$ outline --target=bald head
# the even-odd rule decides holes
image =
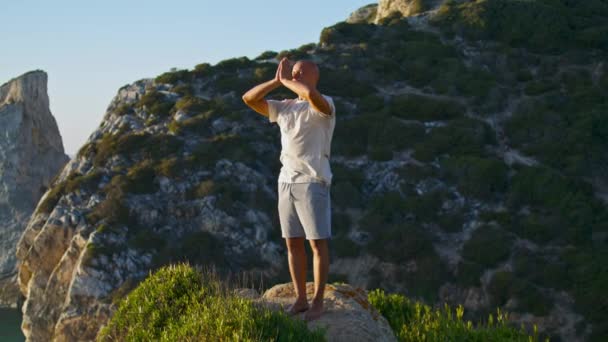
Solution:
[[[311,86],[316,87],[319,80],[320,75],[318,66],[313,61],[309,60],[298,60],[294,65],[292,71],[292,78],[298,81],[303,82]]]

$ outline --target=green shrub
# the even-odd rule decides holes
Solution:
[[[202,63],[197,65],[196,65],[193,71],[192,72],[194,77],[196,78],[200,78],[210,76],[213,72],[213,67],[208,63]]]
[[[234,92],[237,94],[242,94],[254,86],[256,81],[252,78],[240,77],[238,73],[233,71],[226,73],[218,74],[213,85],[215,90],[221,93],[227,93]]]
[[[92,192],[96,190],[103,176],[102,172],[98,170],[94,170],[84,175],[74,172],[68,175],[68,177],[62,182],[58,184],[53,184],[49,193],[39,205],[39,212],[50,213],[55,207],[62,196],[77,191],[83,190],[87,192]]]
[[[183,145],[183,141],[175,136],[168,134],[153,134],[145,132],[143,133],[138,133],[119,135],[120,134],[113,135],[106,132],[100,140],[96,141],[94,148],[95,154],[93,161],[95,166],[103,165],[105,161],[115,155],[120,154],[127,156],[133,156],[138,155],[143,158],[157,160],[179,152]]]
[[[341,22],[332,26],[324,28],[321,32],[319,40],[319,43],[328,45],[354,43],[364,42],[368,41],[375,31],[375,25],[364,23],[350,24],[345,22]]]
[[[335,127],[332,149],[335,153],[350,156],[355,156],[365,154],[376,160],[387,160],[392,158],[392,152],[411,147],[416,143],[423,141],[424,134],[424,125],[417,123],[405,123],[401,120],[390,116],[383,112],[370,112],[353,117],[343,121]]]
[[[360,190],[349,181],[337,180],[334,185],[332,183],[331,196],[332,200],[337,206],[346,208],[361,207],[363,203],[361,194]]]
[[[318,89],[324,94],[332,94],[332,96],[349,97],[364,97],[364,96],[376,93],[376,89],[370,82],[361,80],[353,74],[352,70],[344,70],[330,68],[320,65],[320,78],[318,84]]]
[[[272,340],[277,341],[324,341],[325,330],[320,329],[309,331],[305,322],[291,318],[281,311],[275,311],[254,305],[251,300],[234,295],[228,285],[224,283],[214,274],[208,271],[200,272],[185,264],[179,264],[161,268],[142,282],[124,299],[120,301],[119,306],[106,326],[100,332],[98,340],[102,341],[115,340],[156,340],[165,341],[188,340],[222,340],[226,338],[242,341]]]
[[[188,83],[192,81],[192,72],[186,69],[174,71],[166,72],[160,75],[155,78],[155,82],[161,84],[165,83],[166,84],[175,84],[180,81]]]
[[[275,58],[277,54],[277,52],[270,50],[268,50],[263,52],[258,56],[253,59],[256,60],[270,59]]]
[[[459,155],[484,155],[484,146],[487,144],[492,145],[496,145],[496,138],[490,126],[484,122],[476,119],[468,118],[451,120],[447,125],[434,128],[430,131],[422,142],[415,144],[413,157],[421,161],[431,161],[442,154]]]
[[[361,248],[348,237],[348,233],[350,232],[352,223],[350,217],[345,213],[340,212],[336,210],[332,210],[331,224],[332,230],[334,236],[331,240],[330,245],[330,258],[335,257],[341,258],[350,257],[357,257]]]
[[[433,255],[434,253],[431,237],[425,230],[414,225],[405,223],[388,225],[371,230],[367,227],[361,227],[373,234],[372,240],[368,245],[369,251],[383,260],[396,263],[402,264],[406,262],[410,259],[419,259],[427,255]],[[430,270],[423,267],[425,272]]]
[[[456,280],[458,284],[468,287],[471,286],[481,286],[481,282],[480,279],[483,274],[484,270],[484,266],[474,262],[470,262],[465,260],[461,260],[458,265],[456,276]]]
[[[459,304],[454,311],[448,304],[444,304],[443,308],[433,309],[428,305],[421,302],[414,302],[400,294],[387,294],[383,289],[375,289],[368,292],[368,300],[388,321],[399,341],[528,341],[538,341],[539,337],[535,325],[531,336],[522,327],[518,330],[510,324],[507,313],[497,309],[495,319],[491,313],[487,322],[473,322],[463,320],[464,308]]]
[[[156,115],[161,117],[165,117],[169,116],[174,103],[173,101],[168,99],[164,94],[156,90],[148,90],[140,99],[136,106],[143,108],[148,112]]]
[[[470,238],[465,243],[463,247],[462,254],[463,258],[469,261],[477,263],[486,267],[496,266],[500,262],[504,261],[509,257],[511,250],[512,239],[509,234],[501,229],[491,226],[480,226],[475,230]]]
[[[215,185],[213,181],[211,180],[205,180],[196,185],[190,189],[189,190],[186,197],[190,200],[198,198],[202,198],[210,195],[214,193],[215,189]]]
[[[190,84],[180,84],[171,88],[170,91],[178,94],[183,97],[193,96],[193,92],[192,85]]]
[[[564,243],[583,243],[589,241],[593,230],[605,230],[606,209],[595,196],[591,185],[583,181],[565,177],[559,173],[544,166],[527,166],[521,168],[513,177],[507,195],[507,205],[515,210],[524,206],[532,206],[532,214],[541,215],[537,218],[532,218],[528,226],[535,229],[550,229],[555,240]]]
[[[435,222],[437,218],[437,214],[440,210],[443,203],[449,195],[448,191],[444,189],[433,189],[433,190],[420,194],[413,194],[407,197],[403,203],[403,210],[408,213],[413,214],[416,221],[420,223],[425,222]]]
[[[184,96],[177,101],[174,106],[172,111],[176,112],[179,110],[189,113],[196,113],[201,112],[207,110],[211,107],[211,102],[194,96]]]
[[[157,192],[160,186],[155,182],[156,174],[154,161],[145,159],[129,168],[126,176],[127,182],[124,188],[126,192],[138,194],[151,193]]]
[[[594,170],[608,170],[608,153],[604,152],[608,149],[608,119],[604,114],[608,108],[608,96],[597,87],[586,87],[587,81],[578,81],[566,80],[566,87],[573,88],[573,91],[558,95],[549,95],[523,102],[517,107],[513,115],[506,122],[504,127],[506,135],[514,146],[525,154],[533,156],[539,160],[572,176],[594,177]]]
[[[183,170],[184,166],[184,162],[177,157],[168,157],[170,158],[165,158],[161,160],[159,164],[155,168],[155,172],[159,175],[164,176],[168,178],[174,178],[178,176]]]
[[[551,91],[558,90],[560,85],[550,80],[544,79],[540,80],[534,80],[527,83],[524,89],[524,93],[529,96],[534,96],[542,94]]]
[[[271,63],[261,63],[254,69],[253,74],[254,80],[258,83],[265,82],[274,78],[276,71],[278,67],[277,64]]]
[[[441,172],[444,177],[458,185],[458,189],[464,196],[473,196],[483,200],[489,200],[506,191],[508,178],[508,168],[503,161],[498,159],[482,158],[474,156],[459,156],[455,157],[450,157],[440,160]]]
[[[251,66],[256,64],[247,57],[243,56],[241,57],[237,57],[223,60],[217,63],[214,67],[214,71],[227,71],[233,73],[238,69],[251,67]]]
[[[256,154],[251,145],[252,142],[236,134],[228,133],[222,133],[212,137],[196,146],[192,154],[192,158],[190,162],[194,165],[212,166],[220,159],[224,158],[229,160],[242,162],[245,163],[252,162],[256,159]]]
[[[515,47],[525,47],[536,53],[558,53],[568,49],[577,48],[595,48],[604,49],[608,48],[608,40],[604,34],[607,29],[606,24],[602,21],[608,14],[608,5],[599,1],[572,2],[565,0],[517,1],[504,0],[459,2],[451,0],[442,3],[436,16],[431,19],[431,23],[439,27],[447,35],[461,35],[471,40],[491,40]]]
[[[205,136],[211,133],[211,121],[219,115],[214,110],[210,110],[203,113],[198,114],[192,117],[190,117],[180,122],[174,120],[168,125],[169,131],[177,135],[185,135],[186,133],[197,134],[195,135]]]
[[[117,115],[123,116],[124,115],[133,114],[134,112],[132,105],[125,103],[123,103],[119,105],[114,111]]]
[[[87,223],[94,224],[104,219],[109,226],[124,224],[136,227],[137,223],[136,218],[130,214],[129,208],[125,204],[126,189],[129,183],[128,178],[124,175],[119,174],[114,176],[108,184],[107,183],[103,190],[105,196],[104,200],[96,205],[90,212],[86,214]]]

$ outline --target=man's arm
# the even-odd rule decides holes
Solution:
[[[286,57],[280,61],[277,73],[275,77],[285,86],[297,94],[302,98],[308,101],[315,110],[323,113],[329,116],[332,112],[331,106],[318,90],[314,87],[310,87],[304,83],[293,80],[291,75],[291,71],[289,67],[283,69],[283,67],[289,65],[289,61]]]
[[[314,109],[327,115],[331,115],[332,113],[331,107],[328,102],[316,88],[312,87],[300,82],[281,77],[281,83],[291,90],[296,93],[301,97],[307,100]]]
[[[276,78],[260,84],[254,87],[245,93],[242,97],[243,101],[251,108],[262,115],[269,117],[268,103],[264,98],[268,93],[282,85],[281,82]]]

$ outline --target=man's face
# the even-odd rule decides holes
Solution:
[[[302,82],[304,75],[304,67],[302,63],[298,62],[296,62],[292,70],[292,79],[298,81]]]
[[[314,86],[316,82],[316,71],[314,66],[299,61],[294,64],[292,71],[292,79],[309,85]]]

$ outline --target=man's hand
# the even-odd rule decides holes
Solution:
[[[278,70],[277,69],[278,78],[281,83],[284,79],[291,80],[292,78],[292,71],[294,63],[287,58],[288,57],[283,57],[279,63]]]

